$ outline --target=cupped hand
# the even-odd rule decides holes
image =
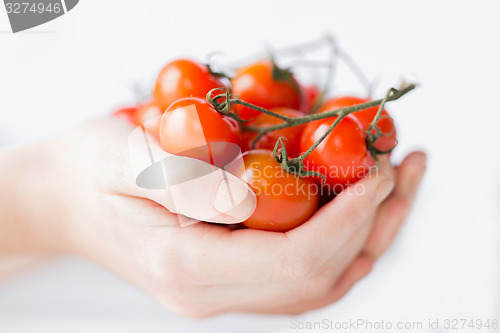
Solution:
[[[391,168],[386,158],[377,170],[347,189],[323,207],[306,223],[286,233],[269,232],[249,229],[232,229],[224,225],[209,223],[194,223],[183,226],[174,210],[196,220],[206,220],[204,216],[210,215],[213,221],[232,223],[244,220],[253,210],[256,198],[243,182],[231,178],[235,190],[241,192],[242,203],[236,211],[220,215],[214,214],[213,201],[217,192],[212,187],[221,180],[219,176],[205,180],[205,187],[195,181],[189,196],[194,196],[193,205],[179,205],[152,189],[138,187],[130,159],[128,142],[132,128],[116,119],[103,119],[88,123],[72,133],[50,144],[49,150],[56,161],[54,168],[58,174],[58,186],[54,188],[60,199],[60,208],[56,217],[62,221],[58,237],[68,251],[81,255],[103,266],[150,294],[171,311],[179,315],[200,318],[233,311],[264,313],[299,313],[327,305],[339,299],[360,279],[369,272],[375,260],[391,243],[399,227],[408,214],[425,168],[425,154],[418,152],[408,155],[398,168]],[[205,191],[209,205],[197,200],[196,191]]]

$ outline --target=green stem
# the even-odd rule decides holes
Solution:
[[[300,60],[296,60],[289,64],[289,65],[291,68],[298,67],[328,67],[330,66],[330,62],[325,62],[309,60],[305,60],[299,59]]]
[[[284,117],[289,119],[283,119],[284,116],[277,117],[285,121],[282,123],[266,127],[244,126],[245,130],[253,131],[265,134],[269,132],[290,127],[294,127],[317,120],[338,116],[341,114],[347,115],[355,112],[379,105],[383,102],[384,103],[397,100],[412,90],[416,88],[415,84],[407,84],[400,90],[392,88],[389,90],[387,98],[379,99],[339,109],[312,114],[296,118]],[[245,106],[258,110],[263,109],[245,102]],[[266,110],[269,115],[270,111]]]
[[[327,43],[330,43],[333,38],[331,35],[327,34],[327,35],[321,37],[315,40],[302,43],[286,47],[276,49],[274,53],[282,55],[285,54],[304,53],[304,50],[311,52],[318,49],[322,47]]]
[[[229,104],[237,104],[248,107],[255,110],[259,111],[263,113],[277,118],[285,121],[286,122],[292,120],[293,118],[288,117],[274,112],[260,107],[246,102],[242,100],[238,99],[231,99]]]
[[[377,162],[380,162],[377,155],[390,153],[394,148],[395,146],[390,149],[386,151],[381,151],[374,146],[375,142],[384,135],[381,131],[377,125],[381,117],[385,104],[389,99],[392,94],[399,90],[392,88],[388,90],[379,107],[376,114],[373,119],[366,131],[366,139],[367,147],[371,154]],[[405,84],[403,82],[402,86],[403,88]]]
[[[368,130],[369,132],[376,127],[382,113],[385,105],[388,100],[389,100],[391,93],[395,93],[399,90],[392,88],[388,90],[385,96],[380,104],[377,112],[374,118],[368,128]]]
[[[350,55],[346,52],[340,49],[339,50],[339,57],[343,59],[345,64],[348,66],[360,82],[363,85],[367,92],[368,97],[371,97],[372,94],[373,86],[364,73],[358,65]]]
[[[275,158],[285,171],[293,173],[303,177],[314,175],[324,178],[324,175],[309,172],[305,170],[303,160],[316,148],[320,145],[323,141],[343,119],[349,114],[375,106],[379,106],[378,110],[367,131],[368,147],[372,153],[373,144],[380,136],[377,125],[382,113],[384,106],[387,102],[397,100],[416,88],[416,84],[409,84],[403,83],[399,90],[394,88],[390,88],[382,99],[367,102],[339,109],[313,114],[307,115],[303,117],[293,118],[287,117],[243,101],[229,94],[229,90],[225,87],[213,89],[207,93],[207,100],[221,113],[227,115],[233,115],[235,119],[239,119],[236,114],[230,112],[232,103],[242,105],[283,120],[283,123],[263,128],[252,126],[244,126],[244,130],[254,131],[259,133],[252,143],[252,148],[260,138],[267,133],[275,130],[302,125],[317,120],[333,117],[337,117],[327,130],[306,152],[295,158],[289,160],[280,137],[275,147],[273,154]],[[219,94],[212,99],[211,95],[216,90],[226,91],[224,94]],[[217,98],[226,97],[225,103],[217,103]],[[277,149],[280,143],[283,148],[282,150]],[[371,133],[373,129],[378,130],[375,134]],[[377,156],[374,156],[377,161]]]
[[[279,56],[284,56],[288,55],[299,56],[304,55],[309,52],[312,52],[318,49],[320,49],[334,37],[327,35],[314,40],[280,48],[274,49],[273,53]],[[267,46],[264,52],[258,52],[254,54],[232,62],[232,64],[225,66],[232,71],[234,71],[243,66],[256,60],[261,59],[269,55],[269,50]]]
[[[326,96],[329,92],[332,81],[333,82],[335,74],[338,64],[339,48],[334,38],[330,36],[327,40],[330,45],[330,58],[328,64],[328,71],[325,82],[324,86],[311,110],[309,110],[309,114],[313,114],[317,112],[321,107],[324,101]]]
[[[339,114],[335,121],[331,124],[327,131],[304,153],[297,157],[295,158],[301,161],[303,161],[314,149],[318,147],[321,143],[333,130],[347,114],[340,113],[342,114]]]

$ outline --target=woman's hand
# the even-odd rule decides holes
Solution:
[[[32,212],[9,215],[14,220],[31,227],[30,235],[42,235],[28,248],[76,253],[96,262],[152,295],[174,313],[191,317],[205,317],[231,311],[245,311],[263,313],[299,313],[334,302],[345,294],[354,283],[369,272],[375,259],[387,248],[410,209],[417,188],[425,168],[425,154],[413,153],[396,169],[392,169],[385,159],[379,169],[346,190],[322,208],[305,224],[287,233],[277,233],[246,229],[234,230],[224,225],[197,223],[181,227],[177,215],[166,210],[170,203],[149,190],[137,187],[128,154],[127,140],[132,129],[118,120],[106,119],[88,123],[64,138],[44,144],[37,152],[39,167],[34,159],[25,166],[30,175],[19,185],[20,191],[30,191],[29,202],[17,198],[15,206]],[[231,223],[242,219],[253,210],[253,195],[250,191],[237,214],[223,223]],[[185,210],[186,215],[196,216],[197,206],[193,205],[191,214]]]

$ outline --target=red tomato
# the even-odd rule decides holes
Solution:
[[[225,86],[222,82],[211,74],[207,66],[198,63],[187,59],[179,59],[171,62],[164,67],[159,74],[156,83],[153,93],[154,98],[162,110],[166,110],[172,103],[181,98],[190,97],[194,97],[205,98],[207,93],[212,89]]]
[[[339,193],[347,186],[357,181],[365,175],[375,163],[373,158],[366,147],[366,132],[363,131],[359,120],[350,115],[343,119],[323,141],[304,161],[307,170],[319,172],[326,176],[325,186],[328,186],[328,192],[333,193]],[[327,130],[331,124],[335,121],[336,117],[333,117],[308,123],[302,135],[301,142],[301,148],[302,152],[307,151]]]
[[[305,127],[305,123],[304,125],[286,128],[270,132],[261,137],[254,148],[260,148],[273,150],[279,137],[284,137],[288,140],[283,141],[288,155],[290,158],[297,157],[300,153],[300,140],[302,132]],[[282,123],[283,121],[275,117],[265,114],[259,114],[254,120],[247,124],[251,126],[262,127],[266,127]],[[250,150],[253,142],[257,135],[257,132],[247,131],[243,131],[241,141],[242,150],[245,151]],[[304,116],[303,112],[288,108],[273,108],[272,111],[282,115],[295,118]]]
[[[246,102],[268,109],[279,107],[287,107],[298,110],[300,109],[302,102],[302,93],[299,85],[292,73],[286,74],[281,69],[281,73],[282,78],[278,79],[273,74],[273,63],[268,60],[264,60],[252,64],[239,70],[236,74],[232,81],[232,89],[233,93]],[[257,116],[260,112],[237,104],[236,109],[238,114],[242,119],[247,120],[251,119]]]
[[[135,114],[138,108],[138,106],[134,106],[136,107],[127,107],[119,109],[113,112],[112,115],[113,117],[121,119],[135,125],[134,118],[135,118]]]
[[[375,142],[374,147],[382,152],[387,151],[395,147],[397,143],[397,136],[394,121],[390,116],[388,112],[384,109],[377,124],[383,134],[384,135]],[[368,99],[350,96],[344,96],[331,99],[325,102],[320,111],[321,112],[352,106],[370,101],[370,99]],[[358,111],[352,114],[354,116],[359,120],[365,130],[367,131],[378,110],[378,105],[367,109]]]
[[[199,159],[219,167],[223,167],[234,159],[240,151],[239,145],[240,141],[239,136],[240,132],[239,124],[233,119],[222,115],[214,109],[212,105],[205,99],[194,97],[189,97],[175,101],[165,112],[161,120],[160,131],[160,141],[163,149],[170,153]]]
[[[302,110],[303,112],[308,113],[310,112],[316,103],[318,98],[320,94],[321,93],[319,88],[315,85],[312,85],[308,86],[302,86],[302,88],[304,99]]]
[[[243,222],[244,225],[253,229],[284,232],[288,231],[304,223],[313,215],[317,208],[319,195],[317,186],[311,178],[300,178],[292,174],[286,173],[275,160],[270,150],[260,149],[247,151],[242,155],[245,166],[245,171],[240,170],[241,174],[235,173],[235,175],[244,179],[255,192],[257,197],[257,206],[250,218]]]
[[[160,124],[161,116],[163,113],[159,106],[154,103],[156,102],[150,102],[143,105],[138,108],[135,114],[134,119],[134,123],[138,126],[143,125],[146,131],[154,137],[159,139],[160,128]]]

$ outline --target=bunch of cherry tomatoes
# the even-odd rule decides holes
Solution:
[[[178,59],[167,64],[158,75],[150,102],[115,111],[113,115],[143,128],[160,142],[163,149],[167,152],[201,159],[220,167],[226,166],[235,158],[234,147],[244,153],[237,155],[244,160],[245,169],[231,171],[246,181],[257,194],[257,207],[252,216],[242,223],[247,227],[256,229],[283,232],[293,229],[308,220],[318,208],[319,204],[330,200],[343,189],[359,180],[377,164],[377,154],[389,153],[397,143],[394,122],[385,109],[379,112],[379,106],[373,106],[343,116],[329,134],[322,138],[339,116],[335,115],[312,121],[308,117],[368,102],[370,98],[349,96],[340,96],[323,100],[324,95],[316,85],[306,86],[300,83],[291,70],[279,67],[272,59],[262,59],[237,70],[231,78],[212,71],[210,66],[187,59]],[[297,126],[286,126],[286,119],[304,119]],[[283,169],[283,161],[296,161],[295,168]],[[283,124],[276,130],[264,132],[260,129]],[[369,140],[370,134],[376,130],[379,134],[375,140]],[[200,147],[206,147],[209,152],[205,155],[200,153]],[[304,155],[319,140],[319,145]]]

